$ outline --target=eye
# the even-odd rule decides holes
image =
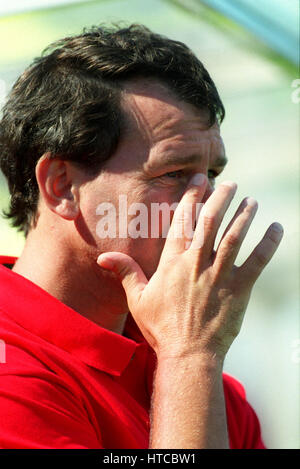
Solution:
[[[166,173],[165,176],[173,179],[177,179],[181,178],[186,175],[184,171],[184,170],[181,169],[181,170],[174,171]]]
[[[208,179],[216,179],[214,178],[218,177],[219,173],[218,175],[217,171],[213,170],[208,170]]]

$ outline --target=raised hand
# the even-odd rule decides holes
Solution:
[[[215,240],[223,218],[236,191],[237,185],[231,182],[220,184],[205,203],[198,218],[193,238],[190,243],[185,237],[175,237],[185,225],[187,208],[201,201],[205,191],[207,180],[198,174],[192,179],[175,212],[157,270],[148,282],[138,263],[125,254],[117,252],[105,253],[99,256],[98,262],[101,267],[114,271],[119,277],[125,290],[130,311],[146,339],[155,351],[158,357],[179,357],[188,354],[208,354],[223,358],[240,329],[253,285],[274,254],[281,240],[283,231],[280,225],[276,223],[270,226],[263,238],[240,268],[234,265],[239,250],[256,212],[257,204],[255,200],[248,198],[243,200],[224,233],[216,250],[214,250]]]

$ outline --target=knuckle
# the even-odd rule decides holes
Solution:
[[[214,214],[207,212],[206,212],[203,217],[203,224],[205,229],[209,231],[213,229],[217,223],[217,216]]]
[[[203,192],[203,188],[200,186],[194,186],[190,187],[184,199],[185,202],[186,200],[188,204],[190,202],[193,203],[198,202]]]
[[[235,248],[239,241],[239,236],[236,234],[232,233],[228,233],[224,239],[224,245],[229,248]]]
[[[253,206],[246,206],[244,210],[243,211],[243,215],[246,220],[251,217],[253,217],[254,211],[255,211],[255,207]]]
[[[176,212],[176,216],[174,216],[173,220],[173,224],[176,225],[180,225],[184,222],[185,218],[185,215],[183,210]]]
[[[268,234],[268,238],[270,242],[273,247],[277,247],[278,243],[278,232],[270,231],[269,236]]]
[[[114,270],[116,274],[122,278],[123,278],[129,273],[129,269],[127,265],[125,264],[118,264],[120,265],[115,265],[115,266]]]
[[[264,251],[260,250],[258,250],[255,255],[255,260],[258,267],[264,267],[268,262],[268,257]]]
[[[190,195],[193,197],[198,197],[200,193],[204,192],[203,191],[203,187],[198,185],[194,185],[189,188]]]

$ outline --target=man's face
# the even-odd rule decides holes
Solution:
[[[131,256],[141,267],[148,278],[155,272],[166,238],[161,236],[163,220],[160,218],[158,238],[151,210],[154,204],[166,203],[170,205],[179,202],[192,176],[198,172],[207,175],[209,182],[203,201],[207,199],[213,190],[215,177],[222,171],[226,163],[224,148],[218,125],[208,128],[206,115],[192,106],[177,99],[159,82],[146,83],[141,81],[128,84],[124,101],[124,107],[129,117],[129,126],[115,153],[107,162],[99,175],[83,184],[80,197],[80,206],[85,228],[89,233],[88,239],[93,239],[97,251],[96,256],[102,252],[115,251],[123,252]],[[127,223],[127,237],[124,237],[124,225],[119,231],[120,223],[125,221],[124,211],[125,205],[129,213]],[[107,230],[108,237],[103,238],[103,227]],[[115,207],[109,213],[103,209],[108,207]],[[135,237],[139,230],[145,237]],[[114,235],[113,220],[115,218],[116,236]],[[111,220],[111,224],[104,225],[104,220]],[[133,203],[142,204],[145,209],[141,208]]]

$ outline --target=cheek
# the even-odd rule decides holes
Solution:
[[[156,189],[158,188],[148,190],[147,196],[144,201],[147,208],[148,218],[148,227],[149,237],[153,239],[161,238],[165,238],[166,236],[172,220],[174,212],[180,200],[181,194],[173,188],[163,189]]]
[[[148,278],[155,272],[163,249],[165,244],[167,234],[173,217],[174,212],[181,198],[170,191],[154,190],[150,189],[143,200],[143,204],[146,208],[145,213],[143,217],[138,216],[131,219],[131,223],[135,223],[135,227],[138,220],[142,222],[137,227],[142,232],[144,237],[129,238],[128,249],[128,254],[132,256],[140,265]]]
[[[125,252],[135,260],[139,265],[148,279],[154,274],[157,268],[161,255],[165,243],[165,239],[161,238],[156,239],[152,238],[145,239],[139,238],[134,240],[132,239],[128,240],[128,244]]]
[[[99,207],[103,204],[114,204],[115,202],[112,198],[112,191],[108,184],[100,177],[87,183],[81,188],[79,201],[80,209],[80,214],[76,222],[77,233],[83,242],[91,246],[96,251],[95,255],[101,252],[101,247],[102,241],[97,234],[97,225],[101,217],[99,215]],[[110,249],[104,249],[107,251]]]
[[[178,204],[183,192],[177,191],[172,188],[155,188],[143,187],[135,181],[98,180],[87,186],[81,197],[80,203],[81,209],[81,221],[76,228],[84,240],[96,247],[97,253],[112,251],[124,252],[132,257],[138,262],[148,278],[155,272],[165,243],[165,239],[173,216],[174,210],[173,203]],[[104,209],[110,207],[110,211]]]
[[[103,173],[96,179],[87,184],[83,189],[80,195],[80,210],[89,228],[94,235],[96,235],[97,225],[101,217],[106,216],[107,220],[118,217],[120,196],[125,197],[127,196],[128,189],[125,178],[119,178],[118,175],[112,175]]]

